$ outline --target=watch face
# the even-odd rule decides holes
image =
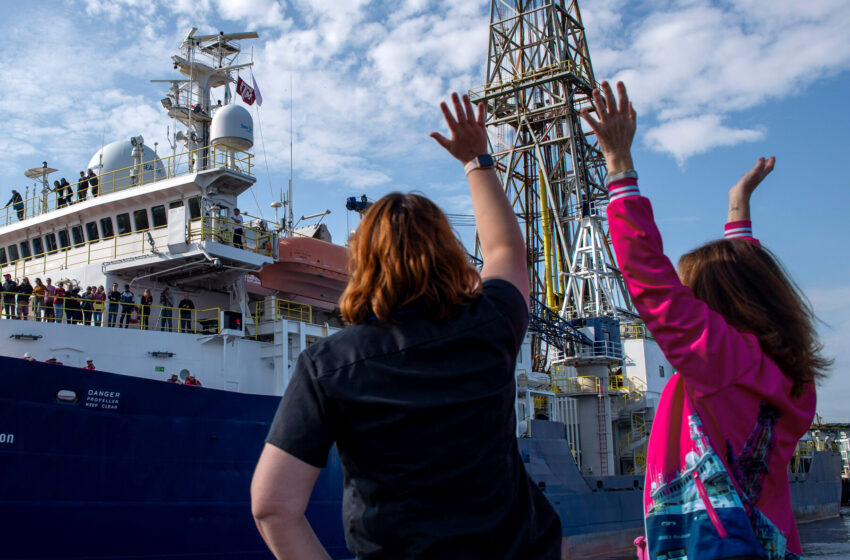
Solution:
[[[479,166],[484,167],[490,167],[494,166],[493,157],[489,154],[478,155],[478,160]]]

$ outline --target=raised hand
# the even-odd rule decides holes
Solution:
[[[589,108],[582,111],[581,115],[596,134],[601,149],[605,157],[609,174],[619,173],[633,168],[630,149],[636,130],[636,114],[627,94],[625,85],[621,82],[617,83],[619,102],[607,80],[601,84],[601,93],[598,88],[593,91],[592,96],[599,120],[591,117]]]
[[[730,188],[730,197],[734,195],[741,195],[749,197],[756,188],[767,175],[773,170],[775,163],[775,157],[772,156],[767,159],[760,157],[754,167],[742,176],[737,183]]]
[[[767,159],[760,157],[754,167],[742,176],[735,185],[732,186],[729,191],[729,207],[727,221],[730,222],[750,219],[750,199],[753,192],[768,174],[773,170],[775,163],[775,157],[772,156]]]
[[[443,101],[440,106],[451,133],[451,140],[436,132],[429,133],[431,137],[463,164],[488,151],[487,135],[484,123],[484,103],[478,103],[477,115],[467,95],[463,95],[462,102],[457,93],[453,93],[451,97],[456,115],[453,115],[447,104]]]

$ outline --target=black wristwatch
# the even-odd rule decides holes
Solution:
[[[489,154],[481,154],[471,160],[464,165],[464,170],[467,176],[472,171],[476,169],[485,169],[494,167],[494,162],[492,156]]]

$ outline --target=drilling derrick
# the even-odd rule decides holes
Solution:
[[[610,410],[606,391],[610,368],[623,362],[619,337],[619,319],[634,316],[621,274],[617,269],[606,226],[607,193],[605,188],[606,166],[592,131],[583,132],[580,111],[587,108],[595,112],[590,95],[596,84],[577,1],[554,0],[492,0],[490,10],[490,26],[486,83],[470,92],[473,102],[485,102],[492,152],[502,183],[524,230],[532,301],[530,327],[535,371],[550,373],[554,394],[575,392],[565,387],[557,389],[555,375],[577,380],[580,375],[598,378],[591,391],[599,400],[593,404],[593,423],[598,425],[598,445],[591,451],[602,474],[608,474],[611,465]]]

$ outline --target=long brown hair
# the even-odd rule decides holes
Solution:
[[[817,380],[823,378],[832,361],[821,355],[823,345],[818,341],[814,324],[816,318],[808,301],[771,252],[755,243],[738,239],[725,239],[708,243],[682,256],[678,265],[679,273],[684,284],[690,287],[696,297],[706,302],[711,309],[722,315],[729,324],[740,331],[755,334],[763,351],[772,358],[783,373],[791,377],[793,381],[792,395],[800,396]]]
[[[340,309],[345,320],[351,323],[360,323],[373,316],[386,321],[396,312],[413,306],[431,318],[445,318],[459,306],[466,305],[474,299],[481,289],[481,280],[444,214],[433,202],[421,195],[396,193],[385,195],[369,209],[350,241],[349,271],[350,280],[340,299]]]

